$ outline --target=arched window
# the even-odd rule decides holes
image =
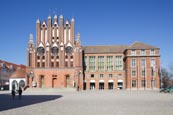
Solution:
[[[66,53],[70,54],[70,52],[71,54],[73,50],[71,46],[67,46],[69,47],[66,47]]]
[[[44,53],[44,48],[43,47],[39,47],[37,50],[39,55],[43,55]]]
[[[58,53],[58,48],[56,47],[52,47],[52,53],[53,55],[57,55]]]
[[[16,80],[13,80],[12,83],[12,89],[18,90],[18,84]]]
[[[19,85],[19,87],[23,88],[25,85],[25,84],[24,80],[20,80]]]

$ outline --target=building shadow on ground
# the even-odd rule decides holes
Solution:
[[[18,95],[16,95],[14,101],[11,94],[0,94],[0,111],[4,111],[7,110],[21,107],[30,105],[44,102],[49,101],[50,101],[61,98],[63,96],[61,95],[22,95],[22,97],[23,98],[19,99]]]

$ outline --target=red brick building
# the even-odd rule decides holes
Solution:
[[[12,74],[13,76],[13,73],[17,70],[21,69],[25,69],[27,67],[21,64],[19,65],[13,63],[1,60],[0,61],[0,90],[6,90],[10,89],[9,85],[10,87],[10,81],[9,81]]]
[[[26,77],[28,86],[33,87],[53,87],[73,87],[78,88],[82,90],[107,89],[157,89],[160,87],[158,70],[160,66],[160,59],[159,48],[139,42],[134,42],[133,44],[124,46],[123,45],[101,46],[81,46],[80,35],[81,34],[77,34],[75,40],[74,27],[74,20],[72,17],[71,21],[65,20],[61,14],[59,18],[55,15],[53,20],[49,15],[48,21],[39,22],[41,21],[37,19],[36,26],[36,44],[34,44],[33,37],[31,33],[28,44],[27,55],[27,64],[28,68],[27,72],[28,74],[27,79]]]

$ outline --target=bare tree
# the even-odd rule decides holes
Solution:
[[[161,70],[161,75],[162,83],[162,87],[165,88],[169,86],[170,86],[170,82],[169,71],[168,73],[167,69],[163,68]]]

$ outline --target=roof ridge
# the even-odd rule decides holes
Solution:
[[[148,49],[155,48],[153,49],[158,48],[154,46],[143,42],[142,42],[136,41],[132,43],[127,49]]]

